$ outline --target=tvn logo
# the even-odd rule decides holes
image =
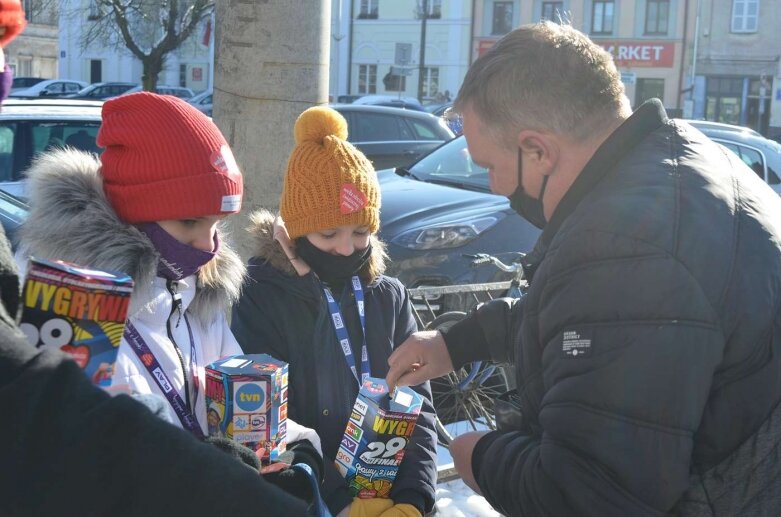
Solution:
[[[173,388],[169,383],[160,367],[153,369],[154,375],[158,381],[160,386],[165,393],[169,393]]]

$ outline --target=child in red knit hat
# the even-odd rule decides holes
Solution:
[[[222,240],[218,222],[241,209],[243,183],[241,174],[226,140],[212,121],[189,104],[174,97],[142,92],[107,101],[102,109],[103,122],[96,141],[104,150],[100,157],[73,149],[58,150],[40,157],[28,172],[31,213],[21,232],[20,250],[30,256],[62,260],[97,269],[121,271],[132,276],[136,284],[113,376],[112,386],[127,386],[132,393],[159,395],[167,399],[173,423],[200,437],[207,434],[204,367],[214,360],[242,352],[226,323],[224,312],[237,297],[245,270],[237,254]]]

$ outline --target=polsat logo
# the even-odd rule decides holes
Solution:
[[[254,412],[263,407],[265,400],[265,393],[260,385],[253,383],[244,383],[236,388],[234,402],[239,409],[245,412]]]

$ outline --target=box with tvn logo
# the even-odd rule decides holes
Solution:
[[[124,331],[126,318],[134,283],[126,274],[95,270],[60,261],[49,261],[31,258],[29,264],[23,290],[23,311],[20,326],[30,344],[39,347],[56,348],[70,354],[95,385],[110,386],[118,350]]]
[[[208,432],[210,436],[224,436],[251,448],[265,462],[274,461],[286,448],[288,364],[265,354],[249,354],[229,357],[213,362],[206,367],[206,386],[205,391],[207,410]]]
[[[335,465],[348,482],[351,495],[361,498],[388,498],[394,481],[406,449],[416,425],[422,404],[422,397],[410,388],[405,387],[397,389],[392,399],[389,393],[387,385],[383,379],[367,377],[360,390],[336,456]]]

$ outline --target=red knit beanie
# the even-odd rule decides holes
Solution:
[[[0,0],[0,26],[5,27],[5,33],[0,38],[0,47],[4,47],[9,43],[26,27],[26,22],[25,15],[20,0]]]
[[[206,116],[186,102],[173,96],[139,92],[118,97],[105,102],[102,109],[102,124],[97,137],[97,144],[105,149],[101,156],[104,189],[119,218],[131,224],[235,213],[240,211],[243,187],[242,177],[228,144],[215,124]]]

